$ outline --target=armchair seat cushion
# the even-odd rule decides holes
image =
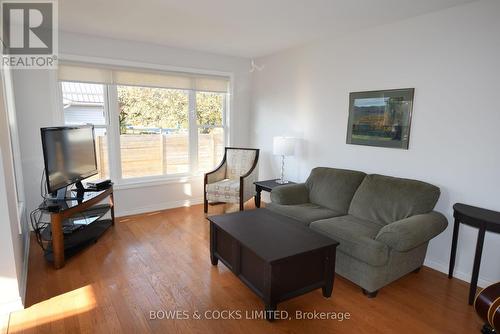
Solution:
[[[307,226],[312,222],[318,220],[338,216],[343,214],[313,203],[308,203],[292,205],[285,205],[273,203],[266,204],[266,208],[277,213],[287,216],[303,223]]]
[[[206,185],[207,196],[207,200],[217,202],[238,203],[240,195],[240,179],[225,179],[223,180],[212,183]]]
[[[337,217],[313,222],[309,227],[339,242],[338,251],[342,252],[373,266],[382,266],[386,264],[389,258],[389,247],[384,243],[374,239],[383,225],[360,219],[350,215]]]

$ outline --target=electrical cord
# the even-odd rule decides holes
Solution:
[[[33,230],[35,234],[36,240],[39,245],[43,251],[47,251],[52,238],[51,231],[49,235],[51,237],[44,240],[43,232],[48,228],[51,223],[50,221],[44,221],[42,220],[45,210],[38,208],[30,212],[30,223]],[[40,193],[41,197],[45,200],[50,200],[51,198],[48,194],[48,190],[46,182],[46,173],[44,168],[41,176],[40,189]],[[64,224],[63,228],[70,226],[73,231],[75,226],[74,220],[79,218],[85,220],[85,225],[88,225],[90,221],[89,216],[82,213],[74,215],[70,220],[67,221],[71,224]]]
[[[35,232],[36,241],[44,251],[47,249],[47,243],[44,243],[42,232],[48,227],[49,223],[50,222],[43,222],[42,219],[43,215],[43,211],[40,209],[34,209],[30,214],[30,222],[34,232]]]
[[[44,168],[42,172],[40,184],[40,193],[41,197],[45,200],[48,200],[53,199],[48,195],[48,191],[46,179],[47,176]],[[75,198],[62,198],[62,200],[70,200]],[[71,192],[75,191],[75,189],[74,187],[69,190]]]
[[[40,187],[40,194],[42,198],[47,199],[48,199],[47,193],[48,193],[46,182],[46,176],[45,169],[43,169],[41,178]]]

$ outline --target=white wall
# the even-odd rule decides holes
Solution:
[[[452,206],[456,202],[463,202],[500,211],[500,108],[498,99],[500,88],[500,1],[485,0],[347,35],[340,39],[328,39],[259,59],[257,63],[265,66],[264,70],[255,74],[253,81],[253,101],[252,116],[254,145],[262,149],[261,178],[276,177],[279,172],[278,161],[272,157],[272,137],[276,135],[291,135],[303,138],[300,155],[288,161],[287,170],[290,180],[304,181],[314,166],[329,166],[424,180],[439,186],[443,192],[436,209],[446,214],[452,224]],[[346,145],[346,136],[348,117],[348,92],[415,87],[414,109],[409,150],[403,150]],[[498,263],[500,236],[487,233],[480,276],[481,285],[500,280],[500,267]],[[462,226],[457,257],[456,275],[463,279],[470,280],[477,231]],[[447,230],[431,242],[426,260],[427,265],[447,272],[451,241],[451,223]]]
[[[196,69],[229,72],[233,74],[233,93],[232,98],[234,102],[230,121],[231,145],[247,146],[249,142],[249,132],[248,128],[249,118],[250,92],[249,61],[243,58],[231,57],[171,48],[155,45],[115,40],[65,33],[60,33],[59,48],[61,55],[69,55],[100,58]],[[18,117],[20,128],[24,178],[27,200],[27,208],[31,210],[37,206],[41,199],[39,194],[40,180],[43,167],[43,161],[39,131],[39,127],[60,125],[55,114],[58,109],[56,95],[55,72],[46,70],[19,70],[14,73],[15,91]],[[147,187],[119,189],[116,193],[117,216],[167,208],[185,204],[202,202],[202,177],[186,181]]]
[[[0,315],[10,312],[21,304],[18,281],[18,275],[16,269],[15,255],[13,246],[13,242],[11,230],[8,199],[6,193],[6,185],[5,174],[3,168],[3,152],[0,147],[0,241],[0,264],[1,262],[0,271]]]
[[[19,225],[19,216],[18,205],[16,193],[16,184],[14,170],[12,148],[6,99],[9,89],[4,89],[10,84],[9,79],[2,70],[0,73],[0,264],[0,315],[22,308],[24,296],[26,271],[25,250],[26,243],[29,239],[27,233],[20,234]],[[21,226],[22,230],[26,231],[26,226]]]

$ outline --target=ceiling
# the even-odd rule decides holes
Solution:
[[[307,43],[313,40],[384,24],[466,3],[473,0],[245,0],[84,0],[59,0],[59,15],[60,29],[64,31],[125,40],[138,41],[169,46],[251,58],[271,54],[284,49]]]

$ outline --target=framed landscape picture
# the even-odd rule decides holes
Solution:
[[[349,115],[347,137],[347,144],[353,144],[393,148],[408,149],[410,132],[414,93],[414,88],[407,88],[405,89],[384,90],[378,91],[354,92],[350,93],[350,98]]]

